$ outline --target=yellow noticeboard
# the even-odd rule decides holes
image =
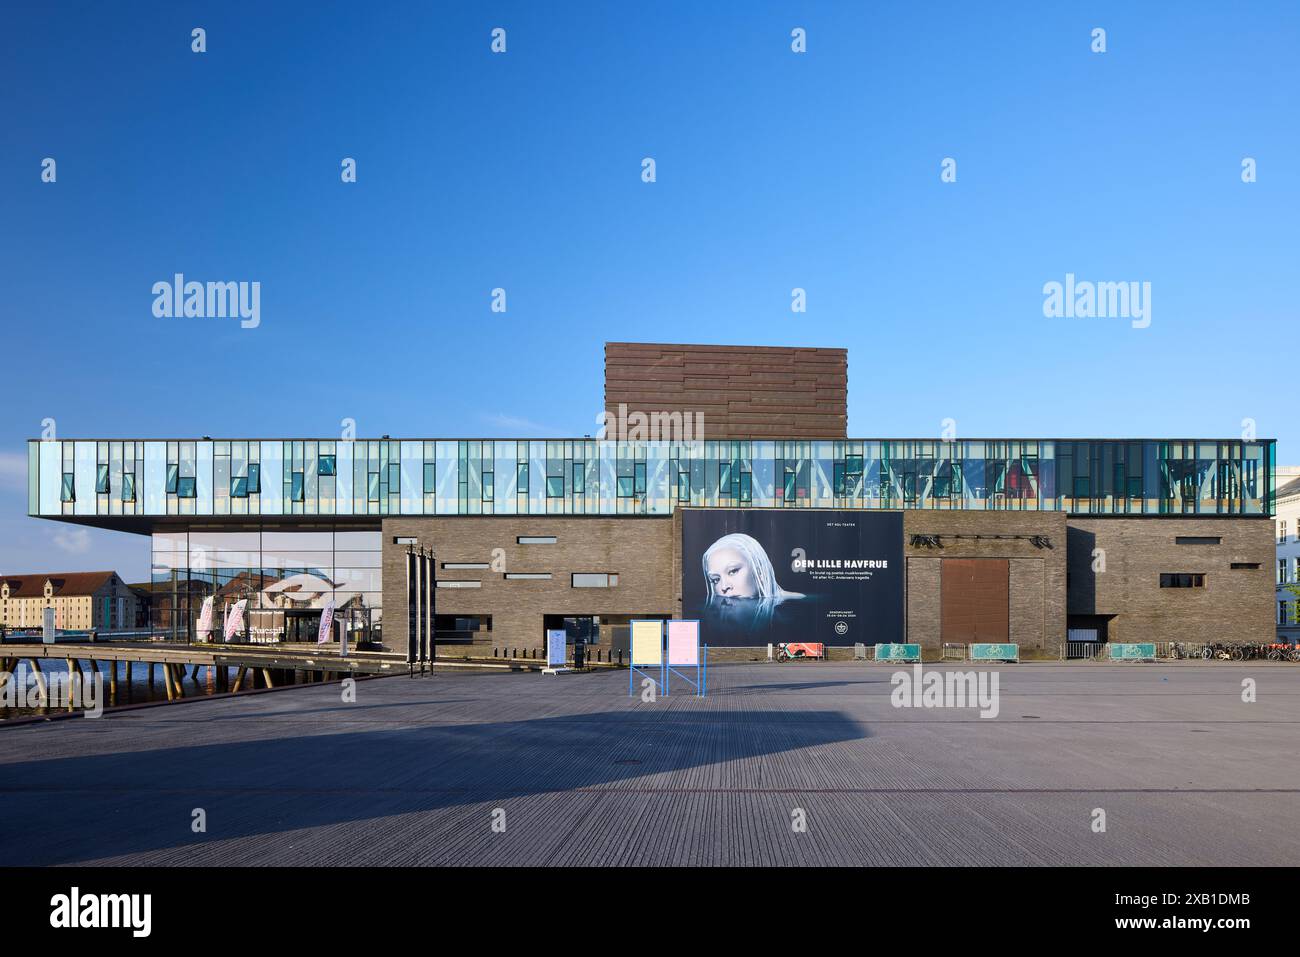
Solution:
[[[643,621],[631,622],[631,664],[636,665],[660,665],[663,659],[662,636],[662,621]]]

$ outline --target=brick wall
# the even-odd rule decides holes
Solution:
[[[617,417],[621,403],[630,412],[700,412],[703,418],[704,438],[845,438],[847,426],[847,351],[843,349],[615,343],[605,345],[605,409]]]
[[[405,546],[394,544],[394,537],[416,537],[425,548],[433,547],[437,578],[479,580],[482,586],[472,589],[435,589],[435,607],[438,615],[492,615],[492,632],[481,631],[473,645],[439,645],[438,655],[492,655],[494,650],[544,648],[544,615],[597,615],[606,618],[670,616],[675,608],[676,589],[671,582],[673,559],[672,521],[668,518],[610,517],[451,516],[443,518],[388,518],[383,521],[384,646],[397,651],[406,648]],[[571,587],[572,572],[607,572],[619,574],[619,585],[608,589]],[[492,562],[496,547],[504,550],[505,570],[442,570],[442,562]],[[506,580],[505,574],[516,572],[550,572],[551,580]],[[556,536],[556,544],[517,544],[518,536]],[[608,641],[607,629],[602,628],[602,644]]]
[[[907,639],[933,651],[942,645],[941,563],[944,558],[993,558],[1009,560],[1009,618],[1010,640],[1019,643],[1024,651],[1056,654],[1065,635],[1066,615],[1067,539],[1065,514],[1057,512],[966,511],[911,511],[904,512],[904,555],[907,566]],[[941,547],[910,545],[912,535],[938,536]],[[1051,548],[1035,546],[1027,537],[1040,536],[1051,542]]]
[[[1162,516],[1145,518],[1097,518],[1071,517],[1069,537],[1070,615],[1114,615],[1107,626],[1110,641],[1190,641],[1232,640],[1269,641],[1274,633],[1273,580],[1274,541],[1272,520],[1263,517],[1188,518]],[[1205,588],[1159,588],[1160,573],[1199,573],[1205,575]],[[1178,545],[1178,536],[1220,538],[1218,545]],[[1098,548],[1105,553],[1105,571],[1093,572],[1094,553]],[[1233,563],[1258,563],[1259,569],[1231,569]]]
[[[1009,560],[1009,636],[1028,653],[1057,654],[1070,615],[1111,615],[1110,640],[1212,640],[1226,637],[1265,641],[1273,634],[1273,532],[1269,519],[1085,518],[1050,512],[905,511],[904,520],[907,638],[934,652],[941,646],[942,558],[1001,558]],[[406,647],[404,547],[393,544],[394,536],[413,536],[435,549],[435,562],[491,562],[493,548],[503,548],[508,572],[551,572],[552,580],[508,580],[496,570],[437,571],[439,578],[471,578],[483,582],[479,589],[437,589],[438,614],[493,617],[492,633],[482,632],[473,646],[440,646],[439,654],[492,654],[493,649],[543,649],[543,615],[601,615],[603,643],[613,629],[607,625],[634,617],[680,616],[681,512],[670,518],[500,516],[384,519],[384,645],[397,650]],[[611,589],[573,589],[569,575],[578,571],[618,573],[620,585]],[[1207,575],[1205,589],[1160,589],[1160,572],[1193,572]],[[1176,545],[1177,536],[1220,537],[1220,545]],[[555,545],[518,545],[517,536],[555,535]],[[1106,550],[1106,572],[1090,571],[1094,547]],[[939,535],[942,548],[910,544],[912,535]],[[1043,536],[1053,547],[1037,548],[1026,536]],[[1258,562],[1259,569],[1230,569],[1232,562]],[[746,659],[762,650],[736,652]]]

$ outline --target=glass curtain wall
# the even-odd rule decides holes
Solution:
[[[578,440],[380,440],[59,441],[29,443],[29,507],[35,516],[254,516],[573,514],[664,515],[681,506],[703,507],[1057,510],[1085,514],[1272,514],[1276,444],[1267,441],[1145,440],[713,440],[679,443]]]
[[[176,640],[193,639],[205,597],[214,597],[213,631],[219,636],[228,612],[239,600],[246,600],[245,626],[238,639],[260,644],[285,641],[294,622],[319,625],[319,614],[332,600],[336,619],[349,629],[352,641],[379,640],[382,627],[381,532],[340,528],[283,528],[199,529],[154,532],[152,539],[153,630]]]

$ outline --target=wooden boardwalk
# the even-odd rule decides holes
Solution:
[[[627,696],[626,673],[564,675],[464,673],[358,682],[356,703],[343,703],[338,685],[309,685],[282,692],[128,711],[104,717],[0,728],[0,865],[82,863],[139,864],[810,865],[1047,864],[1252,865],[1300,863],[1300,755],[1300,666],[1176,662],[1156,665],[1036,664],[1000,668],[1001,714],[987,721],[973,711],[897,709],[890,705],[890,666],[842,663],[738,664],[713,667],[708,698],[676,695],[649,703]],[[1242,678],[1258,681],[1258,702],[1241,702]],[[1106,833],[1090,828],[1097,807],[1107,812]],[[191,830],[196,808],[206,816],[206,832]]]

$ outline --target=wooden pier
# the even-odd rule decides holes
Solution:
[[[33,673],[41,700],[50,706],[62,703],[50,702],[42,662],[64,660],[69,673],[91,681],[106,663],[108,702],[117,703],[118,663],[126,662],[126,683],[130,685],[132,669],[138,664],[145,667],[151,691],[156,673],[161,675],[168,701],[185,698],[186,669],[195,683],[206,668],[206,693],[228,692],[339,680],[348,677],[405,673],[408,669],[404,657],[390,652],[351,651],[345,658],[328,646],[283,644],[272,646],[225,645],[206,646],[157,642],[64,642],[56,643],[0,644],[0,689],[24,660]]]

